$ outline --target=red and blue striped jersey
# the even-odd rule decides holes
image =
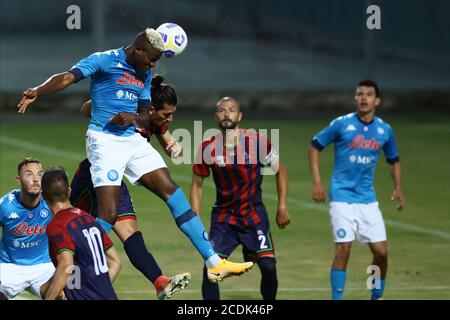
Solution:
[[[112,242],[97,221],[89,214],[77,208],[70,208],[58,212],[50,222],[47,228],[50,256],[55,266],[57,266],[57,255],[63,251],[70,251],[74,256],[74,274],[71,276],[80,280],[74,281],[80,285],[67,286],[63,289],[68,300],[115,300],[117,297],[112,286],[108,271],[108,265],[105,252],[113,246]]]
[[[278,160],[278,156],[268,139],[252,130],[240,129],[239,140],[235,146],[229,147],[224,146],[222,135],[218,134],[203,141],[198,151],[193,169],[193,173],[206,178],[212,173],[216,188],[216,201],[213,207],[212,216],[212,222],[225,223],[242,227],[247,227],[261,222],[260,214],[266,214],[262,199],[262,190],[261,186],[263,181],[262,168],[274,161]]]

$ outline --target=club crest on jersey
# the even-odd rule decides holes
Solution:
[[[375,138],[371,138],[370,140],[366,140],[363,135],[359,135],[355,136],[349,147],[353,149],[367,149],[376,151],[380,149],[380,142],[375,141]]]
[[[220,156],[222,155],[216,157],[216,164],[220,167],[225,167],[226,163],[225,162],[224,156]]]
[[[346,236],[346,231],[343,229],[341,228],[337,230],[336,233],[337,236],[342,239],[343,238]]]
[[[46,209],[42,209],[40,212],[40,217],[43,218],[47,218],[49,214],[49,211]]]
[[[115,170],[110,170],[109,172],[108,170],[107,176],[110,181],[116,181],[118,178],[118,172]]]

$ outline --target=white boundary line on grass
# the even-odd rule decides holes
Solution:
[[[388,291],[415,291],[419,290],[434,291],[439,291],[448,290],[450,293],[450,286],[419,286],[415,287],[389,287]],[[287,293],[292,292],[326,292],[330,291],[330,288],[312,287],[314,288],[278,288],[278,292],[283,292]],[[261,291],[258,289],[245,288],[239,289],[221,289],[220,290],[223,294],[224,292],[231,293],[238,293],[242,292],[253,293],[258,293]],[[152,290],[150,289],[148,290],[116,290],[116,294],[152,294]],[[363,287],[346,287],[346,292],[357,291],[368,291],[368,289]],[[31,298],[25,297],[20,295],[16,297],[15,296],[14,300],[34,300]],[[199,293],[199,290],[189,289],[185,289],[181,292],[186,293]]]
[[[83,154],[50,147],[40,144],[34,143],[19,139],[1,135],[0,138],[0,144],[3,144],[24,149],[43,153],[72,160],[78,161],[78,162],[85,158]],[[445,239],[450,240],[450,233],[448,232],[427,228],[412,224],[400,222],[389,219],[385,219],[385,223],[390,226],[405,230],[412,232],[429,235]],[[323,212],[328,212],[326,206],[311,203],[296,199],[288,198],[288,202],[299,208],[315,210]],[[191,177],[180,175],[172,175],[177,180],[187,183],[191,183]],[[277,201],[277,195],[265,192],[263,197],[272,201]],[[203,184],[208,187],[214,187],[213,183],[209,181]]]
[[[415,287],[389,287],[388,291],[411,291],[424,290],[435,291],[450,290],[450,286],[419,286]],[[330,288],[320,287],[309,288],[278,288],[278,292],[326,292],[330,291]],[[222,289],[221,287],[220,292],[227,292],[231,293],[236,292],[253,292],[258,293],[261,291],[258,289],[245,288],[237,289]],[[145,294],[151,292],[151,290],[116,290],[116,293],[121,294]],[[369,291],[369,289],[362,287],[346,287],[345,290],[348,291]],[[198,290],[190,289],[185,289],[181,292],[188,293],[198,293]]]

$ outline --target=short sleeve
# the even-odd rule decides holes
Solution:
[[[70,235],[66,229],[58,223],[49,224],[47,230],[47,234],[49,243],[50,251],[56,255],[62,251],[69,251],[75,254],[76,247]]]
[[[342,122],[343,121],[338,118],[334,120],[329,124],[329,125],[322,130],[316,135],[313,138],[311,143],[316,149],[321,150],[326,147],[330,144],[337,141],[337,140],[339,136],[340,127]]]
[[[109,56],[107,53],[97,52],[85,58],[80,61],[71,68],[70,72],[73,73],[77,80],[78,81],[84,78],[91,77],[96,73],[104,71],[104,67],[105,63]]]
[[[393,130],[389,125],[388,130],[388,139],[384,145],[383,149],[387,163],[393,164],[399,161],[399,154],[398,150],[393,131]]]
[[[206,156],[205,151],[206,144],[204,141],[199,148],[195,158],[195,161],[193,167],[193,172],[198,175],[204,177],[208,177],[210,174],[209,166],[206,163],[204,157]]]

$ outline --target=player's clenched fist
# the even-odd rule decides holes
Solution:
[[[28,105],[35,101],[38,95],[37,89],[29,88],[22,93],[22,98],[18,104],[17,106],[18,108],[18,113],[25,113],[27,109]]]

